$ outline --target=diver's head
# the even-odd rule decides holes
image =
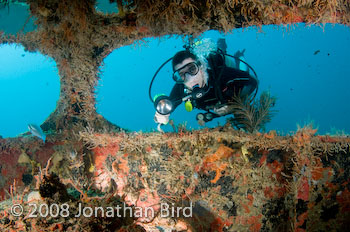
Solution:
[[[186,50],[176,53],[172,60],[173,71],[174,71],[173,75],[173,79],[178,82],[183,82],[186,88],[192,91],[195,86],[202,88],[207,84],[208,76],[207,71],[203,67],[201,63],[195,55],[189,51]]]

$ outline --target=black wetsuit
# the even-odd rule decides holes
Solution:
[[[202,97],[200,99],[192,100],[193,106],[200,109],[207,110],[211,109],[215,106],[221,105],[227,103],[230,99],[231,101],[233,96],[237,96],[246,85],[250,87],[248,91],[247,95],[250,95],[256,89],[258,84],[257,79],[251,76],[248,71],[244,71],[240,70],[236,66],[235,68],[224,65],[224,59],[222,54],[216,53],[211,53],[207,58],[209,67],[207,71],[208,71],[208,84],[203,88],[206,94]],[[186,96],[185,91],[184,93],[185,88],[184,84],[176,83],[173,88],[170,94],[170,100],[172,100],[174,104],[174,109],[180,104],[182,103],[182,98]],[[236,59],[236,64],[240,64],[239,63]]]

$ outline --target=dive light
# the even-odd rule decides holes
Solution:
[[[154,103],[154,108],[155,106],[156,111],[162,115],[166,115],[171,113],[174,110],[173,103],[169,98],[168,96],[162,95],[157,98]]]
[[[158,95],[154,101],[154,106],[157,112],[163,115],[171,114],[174,110],[174,105],[172,101],[170,100],[168,96],[164,95]],[[188,112],[192,111],[193,107],[192,103],[190,99],[194,99],[194,100],[202,98],[205,94],[204,90],[196,86],[192,91],[191,94],[188,95],[181,100],[186,103],[185,104],[185,108]]]

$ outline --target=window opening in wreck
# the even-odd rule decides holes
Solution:
[[[106,0],[98,0],[97,2],[96,0],[95,8],[97,12],[100,12],[106,14],[119,13],[118,6],[117,2],[116,1]]]
[[[0,1],[0,30],[7,34],[15,34],[19,32],[24,33],[35,30],[36,27],[34,23],[35,19],[30,13],[29,5],[22,1],[17,1],[13,0],[11,1]]]
[[[50,114],[56,107],[56,103],[59,98],[59,89],[60,87],[58,73],[55,62],[50,58],[44,56],[39,53],[33,53],[25,52],[23,47],[18,45],[0,45],[0,61],[1,65],[0,72],[0,97],[1,101],[0,128],[0,136],[5,137],[12,137],[24,132],[28,131],[28,124],[34,124],[41,125]]]
[[[302,126],[313,121],[320,134],[333,133],[341,131],[350,132],[350,109],[347,102],[350,98],[349,83],[350,70],[347,62],[350,58],[350,32],[348,27],[341,25],[334,25],[328,24],[321,26],[313,25],[297,24],[291,27],[264,26],[260,29],[252,28],[234,30],[231,34],[221,34],[215,31],[209,31],[203,34],[200,38],[210,38],[215,41],[225,36],[228,48],[228,53],[233,55],[236,51],[245,49],[245,59],[256,71],[260,80],[258,98],[262,91],[269,90],[271,94],[278,99],[274,108],[277,112],[266,126],[266,130],[275,130],[284,134],[297,130],[297,124]],[[97,88],[97,111],[112,122],[124,128],[135,131],[149,131],[157,129],[153,120],[155,111],[148,97],[148,88],[153,75],[161,64],[183,48],[184,42],[182,38],[171,38],[147,39],[147,44],[126,46],[115,50],[105,59],[102,69],[101,79]],[[157,76],[152,91],[153,96],[158,93],[169,94],[173,84],[171,76],[172,72],[170,66],[165,66],[164,70]],[[186,124],[187,128],[200,129],[195,119],[196,114],[201,111],[186,112],[182,103],[170,117],[176,124]],[[228,117],[211,121],[206,126],[213,127],[219,124],[223,125]],[[166,125],[164,131],[172,131],[172,126]]]

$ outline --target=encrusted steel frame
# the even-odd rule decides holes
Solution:
[[[10,35],[0,32],[0,44],[11,43],[23,45],[27,51],[41,53],[54,59],[58,67],[61,84],[60,97],[56,109],[41,127],[48,133],[46,144],[32,136],[24,135],[14,138],[0,139],[0,211],[0,230],[5,231],[165,231],[172,229],[178,231],[321,231],[331,230],[343,231],[349,228],[350,216],[350,142],[349,137],[318,136],[315,129],[308,127],[301,128],[292,136],[279,136],[273,131],[266,133],[246,133],[234,130],[229,126],[190,132],[181,127],[177,127],[177,133],[126,133],[96,113],[94,91],[99,78],[99,69],[105,57],[115,49],[139,41],[147,37],[160,37],[166,35],[198,35],[210,29],[228,32],[234,28],[272,24],[290,24],[303,21],[308,24],[337,23],[350,25],[349,0],[211,0],[203,1],[187,0],[165,1],[159,0],[115,1],[119,13],[103,14],[95,10],[95,1],[83,0],[28,0],[31,16],[35,18],[36,30],[22,34]],[[40,204],[69,204],[72,213],[76,214],[80,204],[86,207],[152,207],[157,214],[152,217],[107,217],[100,214],[96,217],[46,217],[32,218],[28,216],[33,202]],[[159,206],[162,202],[175,207],[193,206],[193,217],[160,217]],[[13,204],[21,204],[24,210],[21,216],[15,217],[10,209]]]

